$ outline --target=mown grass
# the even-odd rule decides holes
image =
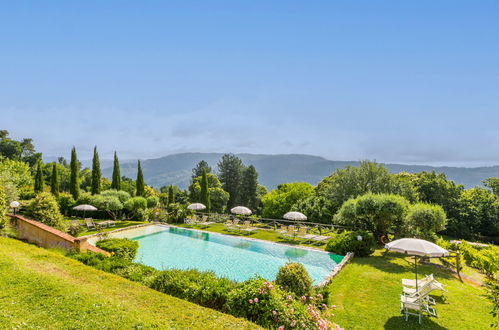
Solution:
[[[203,230],[211,232],[220,233],[228,235],[246,237],[253,238],[286,244],[299,245],[317,248],[322,249],[327,245],[323,243],[315,243],[305,242],[298,238],[293,239],[282,237],[277,231],[260,228],[256,231],[249,233],[243,231],[235,230],[228,230],[224,224],[217,223],[207,226],[199,225],[195,225],[175,224],[173,225],[189,228]]]
[[[144,328],[193,328],[212,329],[259,328],[252,323],[157,292],[139,284],[91,268],[58,253],[40,248],[12,239],[0,237],[0,329],[29,328],[54,329],[121,329]]]
[[[99,232],[107,232],[118,229],[133,226],[147,223],[147,221],[118,221],[115,225],[114,227],[110,227],[102,228]],[[84,230],[76,235],[77,237],[82,236],[90,235],[98,233],[99,231],[95,230],[88,230],[85,228]],[[95,221],[94,219],[94,221],[96,225],[105,220],[99,220]]]
[[[354,258],[334,279],[329,288],[329,303],[337,305],[334,321],[347,329],[487,329],[492,321],[490,313],[491,305],[485,297],[483,289],[460,281],[447,272],[436,267],[423,265],[418,268],[421,274],[434,274],[437,279],[445,285],[448,290],[443,299],[440,293],[435,293],[437,318],[424,317],[421,327],[418,323],[417,318],[413,316],[406,322],[399,310],[399,298],[402,289],[401,278],[414,278],[414,265],[412,259],[393,253],[385,254],[379,249],[374,255],[366,258]]]

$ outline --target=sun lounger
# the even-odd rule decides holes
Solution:
[[[418,289],[416,291],[416,288],[411,288],[403,286],[403,295],[408,297],[411,298],[419,298],[424,300],[429,303],[434,305],[436,304],[435,299],[429,296],[430,292],[433,291],[432,282],[430,281],[426,281],[426,283],[421,286],[418,285]]]
[[[429,283],[430,285],[430,291],[435,290],[439,290],[443,292],[447,292],[444,285],[438,281],[434,278],[433,274],[430,274],[419,280],[417,282],[418,287],[421,287]],[[402,279],[402,284],[407,290],[407,292],[414,289],[415,291],[416,284],[416,280],[408,279]]]
[[[206,215],[204,215],[201,220],[198,224],[205,226],[208,226],[214,223],[215,222],[212,222],[208,221],[208,216]]]
[[[250,233],[254,231],[258,230],[258,228],[252,227],[250,221],[245,221],[243,225],[241,226],[240,230],[243,231]]]
[[[85,224],[88,230],[95,229],[96,229],[96,225],[95,224],[91,218],[85,218],[84,221],[85,219]]]
[[[291,226],[288,226],[286,231],[283,235],[286,237],[292,238],[294,241],[294,239],[296,236],[297,232],[295,230],[295,226],[293,225],[289,225]]]
[[[300,227],[298,231],[297,237],[303,239],[303,240],[308,241],[312,240],[317,236],[312,234],[307,234],[308,227]]]

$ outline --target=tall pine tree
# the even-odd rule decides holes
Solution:
[[[75,147],[73,147],[71,153],[71,158],[70,167],[71,171],[70,186],[70,192],[72,195],[75,201],[77,201],[80,195],[80,183],[79,172],[80,168],[79,161],[78,161]]]
[[[253,210],[256,210],[258,202],[257,194],[258,182],[258,174],[254,166],[250,164],[250,166],[246,168],[243,172],[242,176],[241,191],[241,201],[244,205]]]
[[[203,170],[207,172],[205,173],[211,173],[212,169],[211,168],[206,161],[202,160],[201,161],[196,164],[196,165],[192,170],[192,180],[200,176],[202,176]]]
[[[200,198],[200,202],[206,206],[205,212],[209,213],[210,211],[211,205],[210,198],[210,194],[206,170],[203,169],[202,174],[201,185]]]
[[[175,198],[173,186],[171,184],[168,189],[168,203],[171,204],[175,202]]]
[[[54,196],[56,198],[60,197],[59,196],[59,179],[57,169],[57,165],[54,161],[52,168],[51,181],[51,192]]]
[[[236,156],[232,154],[224,154],[218,164],[219,175],[219,179],[222,184],[222,189],[230,194],[230,196],[227,205],[229,209],[237,205],[237,203],[240,203],[241,191],[241,185],[242,171],[244,170],[244,166],[241,160]]]
[[[136,183],[136,196],[144,196],[144,180],[140,162],[140,160],[138,160],[138,167]]]
[[[43,190],[44,183],[43,172],[42,161],[40,160],[38,160],[37,165],[35,176],[34,185],[34,192],[37,193],[42,192]]]
[[[121,182],[120,167],[118,158],[116,152],[114,154],[114,165],[113,169],[112,178],[111,188],[117,190],[121,190]]]
[[[91,191],[92,195],[99,194],[101,191],[101,176],[100,163],[98,154],[96,146],[95,145],[94,150],[92,165],[92,172]]]

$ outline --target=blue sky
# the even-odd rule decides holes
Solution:
[[[114,149],[124,158],[149,158],[183,151],[274,153],[303,153],[319,155],[335,160],[373,159],[392,162],[461,165],[499,165],[499,1],[198,1],[0,1],[0,129],[8,129],[14,137],[33,137],[38,148],[48,156],[67,155],[74,144],[82,157],[90,157],[92,146],[97,144],[102,158],[111,158]]]

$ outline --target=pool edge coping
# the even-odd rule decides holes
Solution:
[[[262,242],[277,245],[290,247],[308,250],[329,254],[338,255],[333,253],[317,248],[305,246],[298,247],[294,245],[284,243],[280,243],[256,238],[231,235],[199,229],[190,228],[184,227],[158,222],[151,222],[149,223],[143,224],[126,227],[106,232],[104,234],[109,234],[153,225],[157,225],[163,227],[169,228],[170,227],[189,230],[205,233],[225,236],[243,239],[246,240]],[[333,279],[352,258],[353,258],[354,254],[353,252],[348,252],[336,266],[332,268],[331,272],[322,279],[316,287],[323,287],[331,282]],[[96,233],[89,235],[80,237],[88,239],[98,236],[103,234],[102,233]]]

